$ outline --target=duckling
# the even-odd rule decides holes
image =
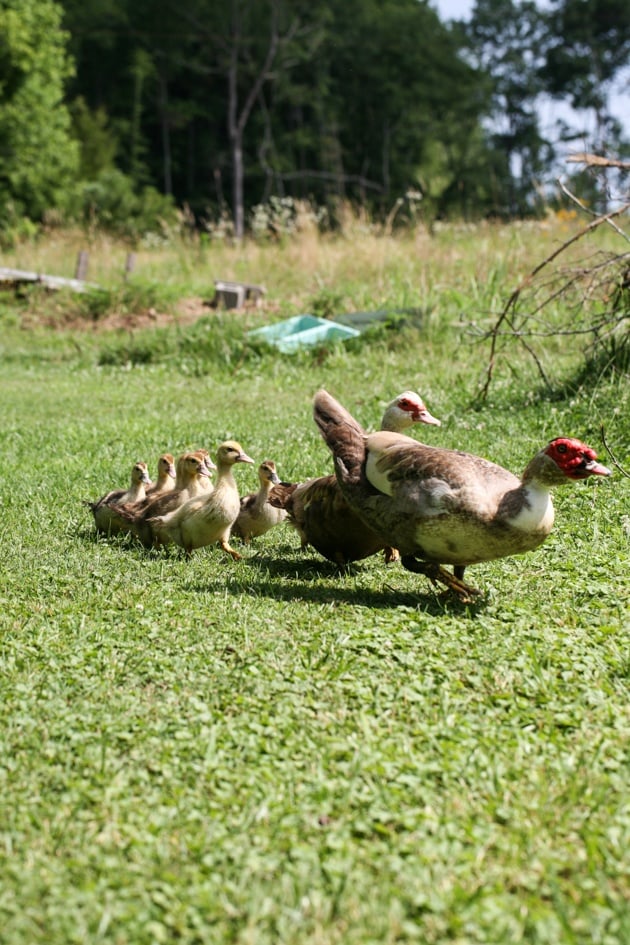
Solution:
[[[145,499],[146,493],[146,486],[151,484],[147,464],[143,462],[136,462],[132,468],[130,486],[128,490],[122,489],[110,491],[95,502],[86,502],[93,514],[97,531],[109,535],[115,535],[129,530],[129,522],[119,514],[119,507],[124,506],[131,507]]]
[[[209,476],[200,478],[199,483],[199,490],[205,492],[210,492],[214,490],[214,485],[210,477],[212,473],[216,471],[216,464],[213,462],[207,449],[202,448],[195,451],[195,455],[198,455],[203,461]]]
[[[230,530],[239,513],[240,503],[237,485],[233,475],[233,465],[239,462],[254,463],[238,442],[230,440],[220,444],[217,453],[217,480],[213,491],[191,498],[173,512],[166,515],[150,517],[149,522],[154,532],[163,543],[171,541],[183,547],[188,556],[197,548],[217,542],[236,561],[242,556],[229,546]]]
[[[201,484],[209,475],[205,459],[197,453],[184,453],[177,459],[175,487],[172,491],[147,498],[134,506],[125,505],[120,510],[121,516],[127,520],[129,528],[146,548],[157,547],[162,543],[154,532],[149,520],[154,516],[166,515],[172,512],[189,499],[204,492]]]
[[[280,483],[275,464],[272,460],[264,460],[259,467],[258,472],[260,487],[257,493],[251,493],[241,498],[239,513],[230,533],[248,542],[253,538],[263,534],[273,527],[283,522],[287,516],[287,510],[271,506],[268,501],[269,494],[272,488]]]
[[[169,492],[175,489],[175,484],[176,474],[174,460],[173,456],[169,453],[164,453],[159,457],[157,466],[158,470],[158,476],[156,481],[146,488],[146,496],[150,498]]]

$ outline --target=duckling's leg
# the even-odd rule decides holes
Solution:
[[[220,547],[225,551],[235,560],[241,560],[242,556],[238,552],[231,548],[227,539],[223,538],[219,542]]]
[[[479,590],[465,583],[461,578],[464,568],[460,566],[455,566],[453,575],[436,563],[423,561],[411,555],[401,556],[401,562],[404,567],[414,573],[421,573],[428,577],[434,584],[441,583],[454,592],[462,603],[471,603],[473,598],[482,594]]]

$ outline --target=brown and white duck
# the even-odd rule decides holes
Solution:
[[[287,513],[284,509],[273,507],[268,501],[270,492],[274,486],[281,484],[273,460],[263,460],[258,469],[260,487],[258,491],[244,496],[240,499],[240,511],[230,533],[248,542],[254,537],[261,536],[273,527],[282,523],[287,517]]]
[[[611,476],[611,471],[597,461],[595,450],[578,440],[566,437],[555,438],[531,459],[520,478],[492,462],[469,453],[427,446],[403,435],[384,431],[367,435],[350,414],[323,389],[314,396],[314,418],[333,455],[341,492],[354,511],[386,542],[399,549],[403,566],[451,589],[465,602],[480,592],[463,582],[464,569],[469,565],[529,551],[540,545],[551,531],[555,517],[549,489],[565,483],[579,481],[592,475]],[[454,565],[454,573],[444,570],[443,564]]]
[[[147,464],[143,462],[136,462],[132,468],[130,484],[129,488],[110,491],[95,502],[86,503],[92,511],[97,531],[106,534],[113,535],[129,531],[129,523],[120,513],[120,506],[133,507],[146,498],[146,488],[151,482],[148,472]]]
[[[157,466],[158,474],[156,481],[146,488],[146,497],[151,498],[175,490],[176,472],[174,458],[170,453],[164,453],[159,457]]]
[[[173,512],[163,516],[151,517],[149,521],[157,537],[164,543],[171,541],[184,548],[188,556],[195,549],[218,542],[223,549],[235,559],[240,559],[240,554],[230,547],[229,542],[231,528],[239,513],[240,501],[237,485],[233,475],[233,466],[238,462],[253,463],[252,459],[245,453],[238,442],[230,440],[221,444],[217,451],[217,479],[212,492],[202,494],[188,500]]]
[[[330,475],[295,484],[284,484],[274,487],[269,498],[270,503],[287,511],[289,523],[295,528],[300,536],[302,548],[310,544],[326,558],[342,567],[353,561],[361,560],[384,549],[386,561],[392,561],[396,556],[396,552],[350,508],[341,491],[335,475]],[[440,426],[440,421],[433,417],[418,394],[411,391],[404,391],[387,405],[381,421],[381,429],[400,432],[417,422]]]
[[[177,460],[175,486],[171,491],[147,498],[134,506],[124,505],[119,512],[128,522],[128,527],[146,548],[157,547],[162,543],[152,527],[150,518],[171,513],[190,498],[205,491],[202,483],[209,477],[207,457],[197,452],[189,452],[181,455]]]

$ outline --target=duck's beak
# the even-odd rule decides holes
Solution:
[[[423,406],[423,408],[417,411],[414,417],[414,421],[432,425],[441,426],[441,421],[431,415],[427,408]]]
[[[591,475],[611,476],[612,472],[611,470],[595,460],[591,459],[586,461],[580,469],[584,474],[584,477]]]

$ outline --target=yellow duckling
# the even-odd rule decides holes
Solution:
[[[156,482],[151,484],[146,490],[146,496],[150,498],[175,490],[176,473],[174,459],[170,453],[164,453],[159,457],[157,466],[158,470],[158,474]]]
[[[210,492],[214,490],[214,485],[211,479],[211,475],[217,468],[211,458],[208,449],[202,448],[194,451],[194,454],[200,457],[204,462],[208,475],[199,479],[199,491]]]
[[[157,547],[162,543],[154,532],[150,520],[153,516],[168,515],[192,497],[202,493],[201,482],[209,476],[205,459],[196,453],[185,453],[179,457],[176,466],[175,488],[171,491],[153,497],[149,496],[143,501],[134,506],[125,505],[119,512],[126,519],[130,529],[146,548]]]
[[[239,513],[240,503],[237,485],[233,475],[233,467],[237,462],[254,463],[238,442],[229,440],[221,444],[217,452],[217,480],[213,491],[191,498],[172,513],[150,518],[150,523],[157,537],[164,543],[171,541],[184,548],[188,556],[195,549],[218,542],[225,551],[237,560],[241,557],[229,544],[230,530]]]
[[[113,490],[101,497],[98,501],[86,503],[92,511],[97,531],[111,536],[129,530],[129,522],[119,514],[119,507],[124,505],[130,507],[144,500],[146,496],[146,487],[151,482],[148,472],[147,464],[143,462],[136,462],[132,469],[130,485],[128,489]]]
[[[273,486],[280,483],[275,464],[272,460],[265,460],[260,465],[258,471],[260,486],[258,492],[248,494],[240,499],[240,511],[230,533],[241,538],[246,542],[265,533],[273,527],[283,522],[287,516],[286,510],[282,508],[276,508],[268,503],[269,494]]]

